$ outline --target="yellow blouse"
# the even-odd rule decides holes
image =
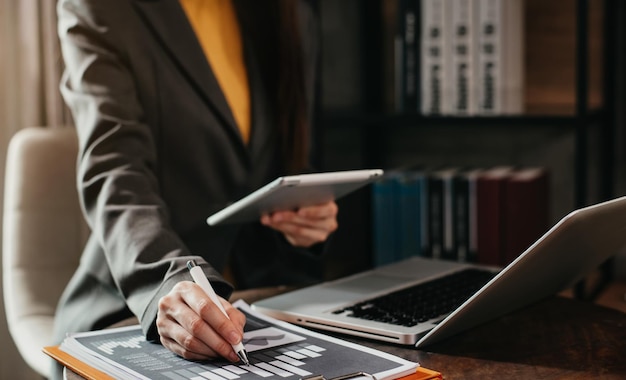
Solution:
[[[193,28],[230,107],[245,143],[248,144],[251,126],[250,105],[250,96],[243,52],[240,30],[234,7],[231,0],[179,0]]]

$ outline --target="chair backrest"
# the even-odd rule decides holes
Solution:
[[[56,306],[62,292],[76,268],[89,231],[79,208],[76,185],[77,136],[73,127],[29,127],[21,130],[12,137],[7,151],[4,198],[2,267],[4,301],[9,331],[21,355],[30,366],[46,378],[50,370],[50,359],[41,352],[43,346],[52,344],[52,331]]]

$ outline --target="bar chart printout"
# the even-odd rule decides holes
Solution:
[[[181,358],[159,344],[146,341],[139,325],[69,335],[61,345],[60,349],[89,365],[117,379],[176,380],[251,380],[298,379],[311,375],[323,375],[326,379],[353,373],[364,372],[375,376],[377,380],[392,379],[414,373],[418,364],[386,353],[321,334],[262,315],[254,311],[242,300],[234,303],[247,317],[243,342],[249,355],[250,365],[219,360],[207,361],[191,361]]]

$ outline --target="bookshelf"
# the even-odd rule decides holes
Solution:
[[[507,164],[547,166],[553,174],[551,219],[554,223],[573,209],[611,198],[614,192],[615,155],[614,150],[617,58],[616,53],[619,0],[557,0],[525,0],[525,112],[519,115],[458,117],[454,116],[424,116],[414,112],[396,112],[394,102],[394,62],[393,39],[398,0],[319,0],[314,3],[320,15],[322,26],[322,70],[320,108],[316,118],[319,128],[316,136],[321,168],[328,170],[368,167],[392,168],[413,163],[487,165]],[[363,195],[360,201],[354,200],[354,207],[364,206],[368,195]],[[612,272],[609,263],[602,270],[607,279]],[[359,230],[369,233],[367,225],[361,225]],[[365,220],[357,211],[354,220]]]

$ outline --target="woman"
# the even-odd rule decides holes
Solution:
[[[161,341],[166,347],[185,358],[198,359],[221,356],[238,361],[230,345],[241,341],[245,317],[226,302],[233,288],[219,274],[230,266],[238,288],[278,285],[303,285],[320,280],[320,246],[337,227],[335,202],[263,216],[259,222],[236,226],[208,227],[205,217],[280,175],[308,170],[309,130],[317,49],[314,17],[306,2],[241,0],[60,0],[58,4],[59,33],[66,69],[60,90],[72,111],[79,137],[78,187],[83,210],[92,231],[78,269],[62,297],[57,313],[56,337],[60,341],[67,332],[99,329],[136,315],[148,339]],[[190,258],[200,265],[220,296],[231,320],[223,316],[191,279],[185,264]]]

